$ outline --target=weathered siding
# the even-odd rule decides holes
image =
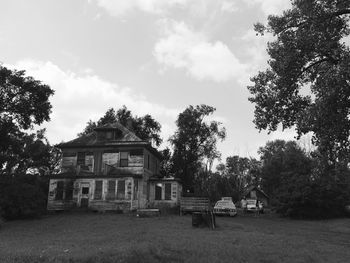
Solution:
[[[82,203],[81,199],[85,198],[85,201],[90,209],[99,210],[129,210],[141,208],[145,208],[147,203],[147,193],[143,192],[143,185],[145,182],[136,178],[130,177],[125,177],[121,178],[100,178],[89,179],[83,178],[75,179],[74,181],[66,179],[51,179],[50,182],[48,204],[48,210],[61,210],[74,207],[80,207]],[[57,188],[60,183],[62,187],[62,181],[64,185],[71,183],[73,188],[71,198],[72,199],[66,201],[65,190],[63,192],[62,198],[57,201]],[[101,188],[97,191],[96,185],[99,181]],[[83,192],[83,188],[85,188],[86,193]]]
[[[158,181],[152,181],[150,184],[150,189],[149,196],[150,194],[149,202],[151,206],[156,207],[166,205],[171,206],[175,206],[179,205],[179,201],[181,196],[182,190],[181,184],[180,184],[176,181],[169,181],[162,180]],[[162,190],[161,195],[161,200],[156,200],[155,189],[156,189],[156,185],[161,186]],[[170,193],[170,200],[166,200],[165,185],[166,184],[171,184]]]

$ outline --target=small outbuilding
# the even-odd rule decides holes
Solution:
[[[269,199],[268,195],[263,192],[262,190],[255,186],[252,186],[248,188],[247,189],[244,196],[247,199],[256,199],[262,202],[265,207],[267,207],[269,204]]]
[[[161,177],[163,178],[155,177],[151,177],[149,180],[149,206],[154,208],[173,207],[179,206],[182,193],[182,185],[180,179],[172,177]]]

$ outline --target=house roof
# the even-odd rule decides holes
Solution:
[[[254,186],[249,186],[251,187],[248,187],[245,193],[245,196],[253,190],[259,191],[259,192],[267,198],[269,198],[269,196],[260,189],[258,187]]]
[[[94,131],[88,134],[69,141],[58,144],[57,147],[62,149],[69,148],[94,147],[106,147],[110,146],[115,147],[122,146],[126,146],[145,147],[153,153],[160,158],[161,156],[157,150],[151,146],[150,142],[141,139],[131,131],[116,121],[115,123],[111,123],[100,126],[94,129]],[[97,134],[102,131],[119,131],[121,135],[114,139],[104,139],[98,138]]]

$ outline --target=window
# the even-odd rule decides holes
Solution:
[[[120,166],[123,167],[128,167],[128,152],[120,152]]]
[[[94,199],[97,200],[102,200],[102,185],[103,181],[101,180],[97,180],[99,181],[95,181],[95,188]]]
[[[143,156],[143,149],[132,149],[134,150],[130,150],[130,156]]]
[[[177,198],[177,185],[178,184],[174,183],[172,185],[172,198],[175,199]]]
[[[107,195],[106,199],[109,200],[114,200],[115,198],[116,182],[115,180],[109,180],[108,183],[108,188]]]
[[[171,200],[171,183],[165,183],[165,200]]]
[[[73,198],[73,190],[74,186],[73,185],[73,181],[68,181],[67,183],[66,181],[65,190],[65,200],[72,200]]]
[[[78,152],[77,159],[77,165],[81,165],[84,166],[85,164],[85,152]]]
[[[147,155],[147,168],[150,169],[150,155]]]
[[[138,199],[138,181],[136,178],[134,181],[134,186],[133,199],[136,200]]]
[[[118,180],[117,189],[117,199],[122,200],[126,199],[125,198],[125,180]]]
[[[127,200],[131,200],[132,194],[132,182],[129,180],[126,181],[127,187],[126,198]]]
[[[55,200],[63,200],[64,184],[64,182],[63,181],[59,181],[57,182],[56,193]]]
[[[89,194],[89,187],[83,187],[82,190],[82,194],[86,195]]]
[[[112,131],[108,131],[107,133],[106,131],[106,139],[110,140],[113,139],[113,132]]]
[[[162,200],[162,185],[161,183],[157,183],[155,186],[155,200]]]

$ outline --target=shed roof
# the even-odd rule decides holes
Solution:
[[[269,196],[263,191],[256,186],[251,186],[247,188],[245,194],[245,196],[253,190],[259,191],[259,192],[267,198],[269,198]]]

